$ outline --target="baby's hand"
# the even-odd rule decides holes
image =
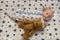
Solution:
[[[44,22],[44,29],[48,24],[48,22]]]

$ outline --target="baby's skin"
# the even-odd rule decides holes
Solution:
[[[43,23],[46,25],[47,25],[49,20],[53,17],[53,12],[51,7],[50,6],[48,7],[43,9],[43,18],[45,22]]]

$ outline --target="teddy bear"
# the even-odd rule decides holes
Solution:
[[[19,28],[23,28],[24,29],[24,34],[23,35],[24,40],[28,40],[28,37],[31,37],[35,33],[36,30],[39,30],[41,31],[45,28],[42,27],[42,22],[41,22],[41,18],[35,19],[34,22],[33,22],[29,20],[27,21],[27,19],[24,22],[18,22],[18,26],[19,26]],[[26,21],[27,21],[27,22]]]

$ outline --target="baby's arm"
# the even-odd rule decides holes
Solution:
[[[15,20],[20,21],[20,18],[17,16],[20,16],[15,13],[7,13],[6,15],[11,19]]]
[[[27,19],[31,21],[35,20],[35,19],[40,17],[42,14],[43,13],[37,12],[31,12],[18,10],[17,12],[7,13],[6,15],[12,19],[14,20],[21,21],[25,21],[23,20]]]

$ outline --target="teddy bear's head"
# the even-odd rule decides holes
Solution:
[[[42,23],[41,17],[37,19],[36,19],[33,24],[34,24],[34,28],[37,30],[43,30]]]

